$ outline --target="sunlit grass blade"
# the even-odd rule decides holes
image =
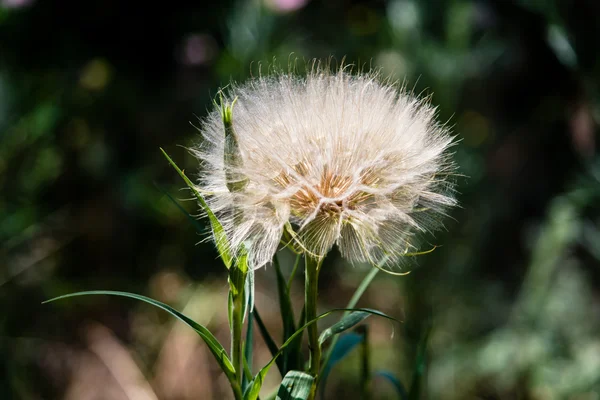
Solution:
[[[244,345],[244,372],[242,382],[242,391],[244,391],[251,380],[252,380],[253,376],[251,369],[253,361],[253,336],[254,314],[250,311],[247,316],[248,320],[245,340]],[[248,304],[253,304],[253,299],[254,293],[248,293],[248,285],[246,285],[245,292],[247,293],[246,304],[246,310],[251,310],[248,306]],[[250,270],[248,275],[253,274],[253,270]],[[248,282],[248,277],[246,278]]]
[[[356,311],[344,316],[336,323],[323,331],[319,337],[319,345],[321,345],[331,337],[351,328],[364,320],[374,313],[368,312],[360,311]],[[379,313],[380,316],[388,317],[385,313]]]
[[[97,290],[98,291],[89,291],[73,293],[56,297],[43,302],[43,304],[63,299],[80,296],[95,295],[110,295],[130,298],[142,301],[164,310],[195,330],[207,345],[230,382],[234,391],[241,391],[240,387],[235,387],[236,383],[235,370],[231,362],[228,357],[225,349],[207,328],[197,323],[183,314],[168,305],[145,296],[126,292]]]
[[[401,322],[377,310],[365,309],[333,309],[326,312],[309,321],[293,333],[290,337],[279,349],[270,361],[261,369],[244,393],[244,400],[256,400],[258,396],[266,375],[272,366],[290,344],[307,328],[321,319],[326,317],[331,314],[337,312],[343,312],[347,311],[352,312],[360,311],[384,317],[393,321]]]
[[[247,313],[251,313],[254,309],[255,291],[255,272],[252,267],[247,268],[247,272],[244,290],[245,299],[244,304],[244,319]]]
[[[242,391],[244,391],[250,381],[253,377],[251,370],[252,365],[253,361],[253,323],[254,319],[252,313],[249,313],[248,318],[248,322],[245,340],[244,345],[244,361],[245,365],[242,383]]]
[[[225,232],[219,220],[209,207],[205,200],[199,192],[196,187],[185,174],[167,154],[164,149],[160,148],[161,151],[170,164],[178,173],[190,189],[197,199],[201,207],[208,217],[210,222],[218,252],[227,268],[231,267],[232,257],[230,251],[229,242],[225,234]]]
[[[276,399],[279,400],[305,400],[309,397],[311,386],[314,380],[312,376],[304,372],[292,370],[287,373],[280,384]]]
[[[389,371],[379,370],[372,375],[375,377],[379,377],[383,378],[388,381],[393,385],[396,390],[398,394],[398,400],[408,400],[407,392],[404,386],[398,378],[394,374]]]

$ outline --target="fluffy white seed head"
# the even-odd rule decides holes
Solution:
[[[201,162],[199,189],[206,194],[208,204],[222,222],[234,254],[243,243],[247,247],[253,267],[257,268],[270,262],[279,245],[286,225],[293,228],[292,235],[298,246],[314,256],[323,257],[335,244],[348,261],[377,263],[385,259],[391,264],[397,262],[403,255],[417,251],[416,240],[417,234],[439,228],[445,208],[456,204],[452,195],[453,183],[448,179],[454,170],[447,151],[453,140],[446,129],[436,121],[433,107],[397,86],[383,82],[375,74],[353,74],[343,69],[333,73],[317,67],[305,77],[288,74],[278,74],[254,79],[243,85],[231,87],[223,101],[234,102],[233,125],[237,146],[231,146],[231,136],[226,137],[220,110],[212,111],[200,126],[204,139],[192,150]],[[225,157],[226,149],[233,149],[238,153]]]

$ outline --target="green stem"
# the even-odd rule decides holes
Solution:
[[[241,387],[243,373],[242,354],[242,333],[243,317],[242,313],[243,301],[243,297],[238,295],[239,296],[234,296],[234,303],[232,323],[232,362],[236,371],[236,380]]]
[[[241,388],[241,387],[236,381],[235,384],[232,384],[232,388],[234,395],[234,399],[237,400],[243,400],[243,394]]]
[[[242,332],[243,328],[244,288],[244,284],[246,276],[246,271],[240,269],[238,265],[233,265],[230,269],[230,291],[231,301],[230,306],[231,324],[230,328],[231,332],[231,355],[232,363],[235,369],[235,382],[232,382],[232,386],[236,400],[242,400],[242,394],[241,390],[243,377],[243,361],[242,357],[243,351]]]
[[[305,258],[305,307],[306,311],[305,315],[306,321],[313,321],[317,316],[318,286],[318,276],[322,260],[307,255]],[[316,322],[307,327],[310,357],[309,364],[309,373],[315,377],[308,400],[313,400],[316,395],[316,383],[320,368],[321,350],[318,341],[318,328]]]
[[[302,255],[298,254],[296,257],[294,265],[291,273],[288,279],[287,286],[287,290],[289,294],[291,290],[291,286],[301,260]]]

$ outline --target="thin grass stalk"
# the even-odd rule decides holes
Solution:
[[[241,391],[243,376],[243,344],[242,340],[244,297],[244,285],[246,274],[238,265],[233,265],[230,270],[230,295],[232,296],[231,307],[231,355],[232,363],[235,369],[235,382],[234,393],[236,400],[242,399],[242,395]]]
[[[308,255],[305,258],[305,297],[306,321],[313,321],[317,316],[318,288],[318,277],[320,269],[322,263],[322,259],[312,257]],[[317,379],[320,370],[321,350],[318,341],[318,327],[315,322],[307,328],[310,357],[309,362],[309,373],[315,377],[308,400],[314,400],[316,395]]]

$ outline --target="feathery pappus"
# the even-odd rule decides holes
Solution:
[[[353,73],[342,67],[333,73],[326,68],[316,67],[305,76],[280,73],[255,78],[242,85],[233,85],[223,94],[226,104],[234,104],[231,131],[226,135],[220,109],[215,109],[202,122],[200,128],[203,138],[191,151],[202,162],[198,189],[205,194],[207,203],[221,221],[234,254],[244,243],[252,266],[258,268],[271,261],[286,230],[297,247],[315,257],[324,257],[336,244],[343,257],[353,263],[366,262],[375,264],[385,260],[390,265],[399,261],[402,256],[417,251],[417,234],[438,229],[446,209],[454,204],[452,175],[455,169],[448,151],[454,140],[446,127],[436,121],[435,109],[428,102],[409,93],[403,87],[381,80],[376,73]]]

